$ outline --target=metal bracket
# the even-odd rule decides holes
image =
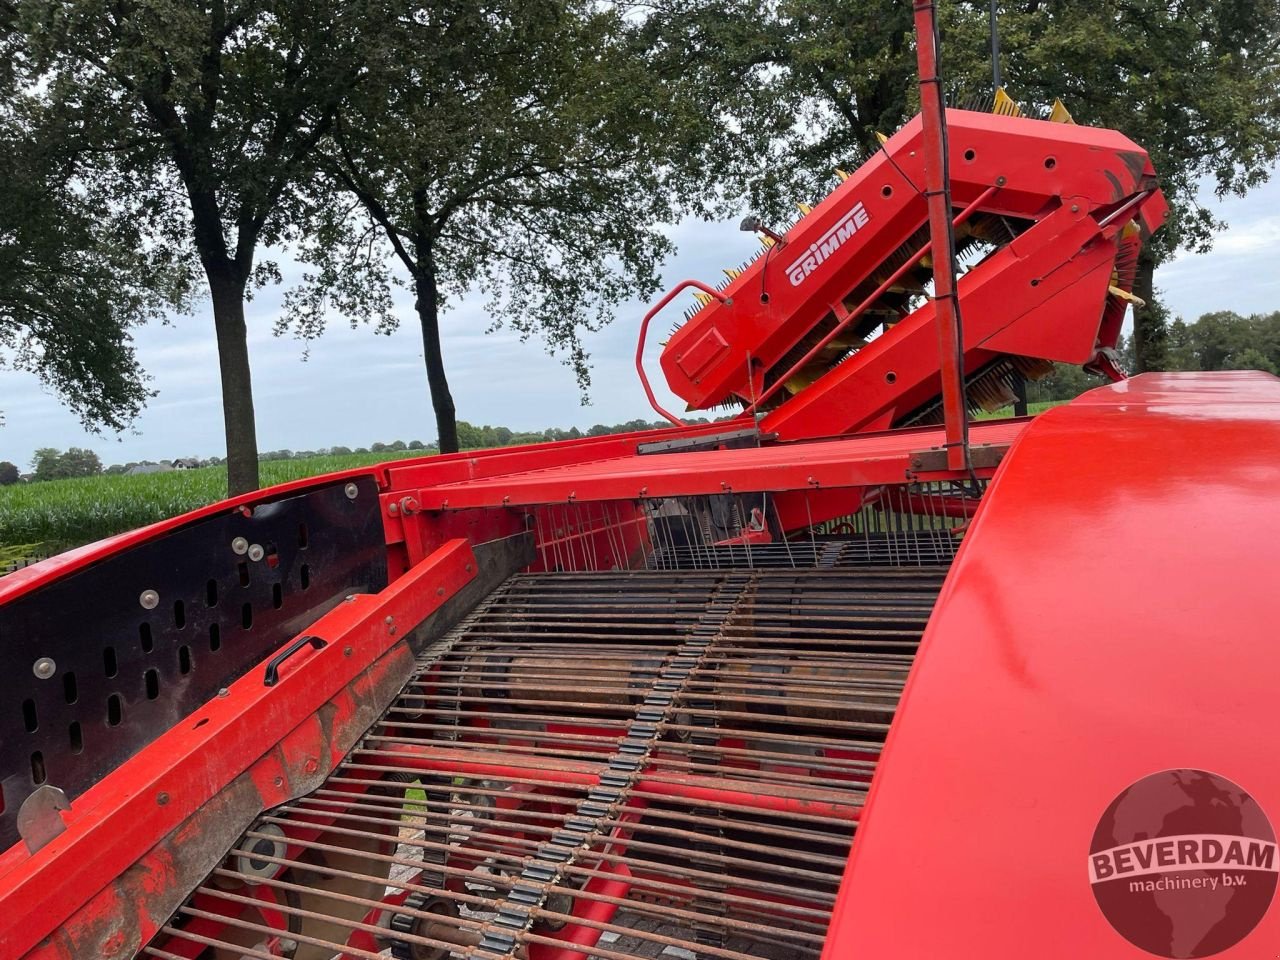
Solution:
[[[948,472],[947,449],[939,447],[910,453],[911,472],[916,473],[935,473]],[[995,469],[1009,450],[1009,444],[985,444],[970,447],[970,458],[971,466],[974,470]]]
[[[655,441],[639,444],[636,449],[638,455],[684,452],[713,449],[722,445],[730,449],[756,445],[762,442],[777,439],[777,433],[763,434],[755,426],[711,435],[662,441]]]
[[[61,816],[62,812],[70,811],[71,806],[66,794],[59,788],[46,784],[39,787],[28,796],[21,805],[16,820],[17,829],[30,853],[34,854],[66,830],[67,826]]]

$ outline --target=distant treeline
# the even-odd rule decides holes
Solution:
[[[1276,374],[1280,372],[1280,311],[1245,316],[1229,311],[1206,313],[1193,323],[1186,323],[1180,317],[1169,324],[1164,369],[1176,371],[1255,370]]]
[[[24,474],[12,462],[0,461],[0,486],[25,481],[29,482],[101,475],[116,475],[174,469],[193,469],[223,465],[223,457],[179,457],[171,460],[151,461],[131,461],[104,467],[95,452],[74,447],[66,451],[50,448],[40,448],[30,464],[31,472]],[[597,424],[584,431],[576,427],[566,429],[553,427],[542,431],[516,431],[504,426],[474,425],[466,421],[458,421],[460,443],[463,449],[481,449],[641,431],[668,426],[664,421],[653,422],[637,419],[614,425]],[[259,458],[264,462],[307,460],[322,457],[419,452],[423,455],[438,453],[438,446],[433,442],[396,440],[391,442],[376,442],[366,447],[352,448],[340,445],[312,450],[281,449],[264,452]],[[706,423],[707,419],[701,418],[689,422]]]
[[[1205,313],[1192,323],[1178,317],[1168,325],[1164,344],[1162,369],[1169,371],[1255,370],[1280,375],[1280,311],[1263,314],[1241,315],[1230,310]],[[1033,402],[1069,400],[1104,381],[1073,365],[1057,364],[1053,374],[1028,386],[1028,401]],[[1120,362],[1123,369],[1134,370],[1132,338],[1124,338],[1120,345]]]
[[[1245,316],[1229,311],[1209,312],[1190,324],[1179,317],[1168,325],[1164,351],[1164,369],[1176,371],[1255,370],[1280,374],[1280,311]],[[637,419],[612,425],[596,424],[588,429],[552,427],[542,431],[517,431],[504,426],[478,425],[460,420],[457,425],[461,449],[483,449],[643,431],[667,426],[666,422]],[[35,453],[30,473],[23,475],[13,463],[0,461],[0,486],[24,480],[45,480],[82,476],[123,474],[157,463],[149,461],[102,466],[97,455],[87,449],[75,448],[65,451],[45,447]],[[275,450],[260,454],[261,461],[287,461],[329,456],[396,454],[419,451],[424,455],[439,452],[435,442],[394,440],[355,448],[336,446],[314,450]],[[1105,381],[1072,365],[1058,364],[1051,375],[1027,385],[1028,402],[1067,401]],[[223,465],[222,457],[186,457],[157,462],[164,468],[186,469]],[[1133,339],[1125,337],[1120,345],[1121,366],[1133,369]],[[689,423],[706,423],[708,418],[698,418]]]

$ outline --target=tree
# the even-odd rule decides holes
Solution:
[[[1203,315],[1190,325],[1179,318],[1170,324],[1168,334],[1170,368],[1181,370],[1218,370],[1247,369],[1276,373],[1280,368],[1280,311],[1244,317],[1231,311],[1215,311]]]
[[[71,447],[61,457],[62,469],[67,476],[74,477],[93,476],[102,473],[102,465],[100,459],[96,453],[85,448]]]
[[[0,461],[0,486],[12,485],[18,483],[20,479],[20,471],[16,465],[8,461]]]
[[[1154,269],[1177,249],[1206,250],[1222,225],[1195,198],[1206,179],[1219,195],[1242,194],[1266,179],[1280,152],[1280,5],[1274,0],[1103,0],[1088,4],[1055,0],[1000,5],[1004,85],[1033,113],[1062,98],[1079,122],[1118,128],[1150,152],[1172,207],[1168,225],[1146,247],[1136,267],[1135,291],[1149,306],[1135,311],[1135,358],[1138,371],[1163,364],[1165,312],[1155,297]],[[774,141],[764,173],[740,166],[746,180],[729,182],[730,192],[749,192],[755,205],[779,215],[798,197],[827,192],[831,167],[859,163],[876,149],[875,131],[890,133],[916,110],[909,4],[895,0],[780,0],[767,6],[748,0],[694,0],[665,6],[649,20],[653,30],[679,40],[671,47],[689,74],[715,93],[745,76],[763,94],[735,102],[739,128],[777,130],[779,111],[795,119]],[[959,102],[991,91],[988,2],[973,0],[939,5],[944,24],[943,71]]]
[[[445,7],[403,6],[388,45],[344,101],[326,143],[326,181],[334,194],[354,197],[354,203],[326,202],[320,210],[329,220],[301,249],[312,269],[307,285],[292,295],[286,323],[308,337],[319,335],[329,309],[388,328],[395,326],[386,250],[413,292],[441,452],[469,445],[461,435],[441,348],[440,319],[450,300],[476,288],[489,296],[492,328],[506,325],[525,338],[537,335],[572,368],[584,393],[589,384],[588,358],[579,335],[609,322],[612,308],[631,296],[649,296],[657,287],[656,267],[672,247],[656,225],[675,219],[677,199],[692,194],[698,150],[685,149],[695,110],[665,95],[639,31],[621,8],[581,0],[463,0]],[[705,125],[705,104],[701,104],[695,123]]]
[[[101,462],[97,454],[90,450],[74,447],[64,453],[54,448],[41,448],[35,451],[32,463],[35,479],[40,481],[80,477],[93,476],[103,472]]]
[[[1231,358],[1232,369],[1264,371],[1273,375],[1277,373],[1277,367],[1263,352],[1255,347],[1250,346],[1245,348]]]
[[[375,41],[383,18],[372,9],[373,0],[354,4],[309,0],[212,0],[196,4],[167,0],[144,0],[131,4],[92,0],[68,5],[49,0],[17,0],[3,7],[27,57],[20,66],[22,86],[41,98],[45,116],[35,121],[40,128],[65,127],[73,141],[86,144],[85,163],[78,174],[89,190],[142,229],[147,247],[172,251],[193,271],[198,263],[211,295],[221,377],[230,494],[240,493],[258,486],[257,447],[244,310],[244,301],[255,286],[278,275],[274,264],[255,262],[260,246],[285,243],[300,230],[300,185],[316,142],[330,129],[338,101],[358,73],[358,44]]]
[[[32,117],[33,99],[18,88],[18,71],[25,61],[0,8],[0,58],[11,68],[0,73],[0,226],[0,362],[32,372],[57,393],[87,429],[125,429],[151,396],[131,343],[130,328],[184,304],[187,291],[182,272],[171,268],[164,251],[144,250],[136,223],[112,209],[103,196],[87,189],[80,175],[85,150],[70,131],[51,119],[40,129]]]

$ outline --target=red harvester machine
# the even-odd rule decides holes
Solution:
[[[694,410],[736,404],[737,419],[638,434],[408,460],[268,489],[74,551],[0,580],[0,642],[11,671],[0,731],[0,957],[193,960],[706,958],[983,958],[1148,956],[1117,931],[1086,871],[1095,827],[1119,791],[1155,770],[1202,768],[1243,784],[1262,807],[1280,811],[1280,773],[1257,746],[1276,730],[1269,580],[1280,544],[1280,381],[1259,374],[1122,378],[1113,362],[1138,250],[1166,210],[1146,153],[1119,133],[1016,115],[949,110],[950,178],[963,326],[959,365],[973,406],[998,409],[1055,361],[1089,365],[1118,381],[1040,416],[974,422],[966,469],[951,470],[931,288],[925,124],[917,118],[718,289],[694,283],[700,301],[661,355],[668,383]],[[1280,921],[1269,915],[1229,956],[1271,956]]]

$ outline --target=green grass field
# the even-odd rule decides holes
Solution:
[[[10,553],[33,553],[44,556],[183,513],[225,497],[226,476],[224,467],[208,467],[200,469],[134,476],[102,476],[0,486],[0,557]],[[262,462],[261,476],[264,486],[396,459],[422,455],[420,450],[320,457]]]
[[[990,413],[983,411],[978,413],[975,419],[980,420],[986,420],[1007,418],[1013,416],[1013,407],[1006,407]],[[1061,404],[1066,401],[1047,401],[1047,402],[1028,403],[1028,413],[1034,415]]]

